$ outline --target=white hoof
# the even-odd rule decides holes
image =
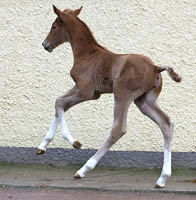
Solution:
[[[170,175],[161,175],[157,181],[155,187],[156,188],[164,188],[165,186],[166,181],[169,176]]]

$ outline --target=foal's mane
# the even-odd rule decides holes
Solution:
[[[93,41],[96,45],[103,49],[107,49],[106,48],[99,44],[93,35],[92,31],[90,29],[87,25],[87,24],[82,21],[82,20],[77,17],[78,21],[85,27]]]

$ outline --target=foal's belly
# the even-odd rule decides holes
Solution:
[[[104,78],[98,79],[95,81],[95,91],[99,93],[113,93],[113,81],[106,77],[102,77]]]

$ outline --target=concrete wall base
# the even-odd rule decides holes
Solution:
[[[86,149],[82,150],[69,149],[57,148],[49,148],[45,154],[37,156],[36,153],[37,149],[35,148],[8,147],[0,147],[0,163],[7,163],[30,164],[45,164],[59,166],[65,166],[73,164],[84,164],[97,150]],[[151,168],[158,167],[158,168],[162,167],[163,153],[161,152],[134,151],[108,151],[106,155],[103,157],[99,163],[100,166],[105,166],[128,167]],[[172,152],[172,167],[177,168],[196,168],[196,152]]]

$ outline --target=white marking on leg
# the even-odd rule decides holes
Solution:
[[[167,178],[171,176],[171,143],[172,137],[167,137],[169,138],[165,138],[165,143],[164,147],[165,145],[164,152],[164,161],[161,175],[157,181],[156,184],[160,187],[164,187],[166,182]],[[172,136],[173,132],[174,123],[171,119],[170,121],[170,133]]]
[[[93,169],[94,169],[97,164],[97,162],[94,158],[90,158],[86,163],[81,169],[77,171],[77,173],[80,177],[84,177],[86,173],[87,172]]]
[[[59,119],[60,121],[61,131],[63,138],[67,140],[72,146],[75,141],[78,141],[74,139],[71,134],[67,126],[66,120],[64,114],[64,110],[61,110],[58,114],[60,119]],[[60,112],[60,116],[59,114]]]
[[[49,131],[44,138],[42,142],[39,146],[38,149],[45,151],[46,151],[46,149],[49,143],[53,140],[55,132],[57,128],[59,121],[57,117],[55,117],[49,130]]]
[[[171,151],[168,151],[166,148],[164,151],[164,163],[161,175],[157,181],[156,184],[160,187],[164,187],[166,182],[167,178],[171,176]]]

